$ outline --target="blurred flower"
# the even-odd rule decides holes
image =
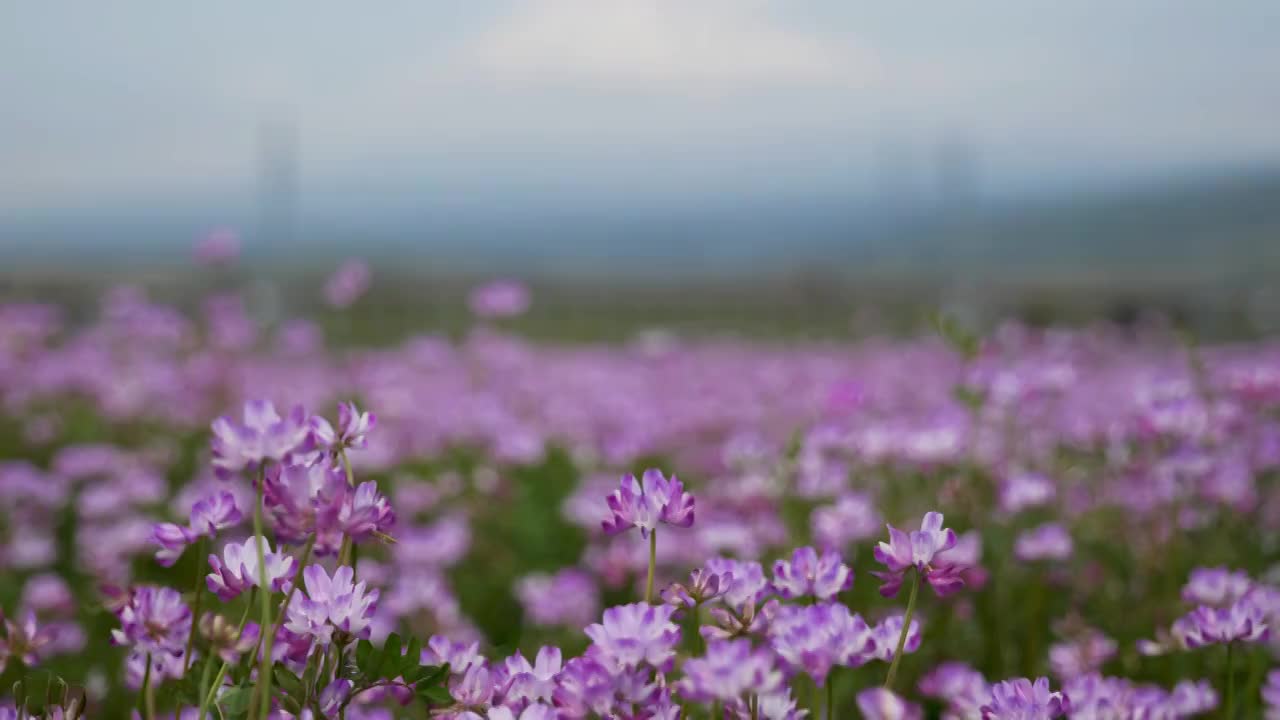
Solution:
[[[242,655],[256,647],[260,635],[258,623],[246,622],[242,631],[235,623],[220,615],[213,613],[205,613],[200,619],[198,627],[201,636],[209,642],[211,651],[224,661],[230,664],[237,663]]]
[[[847,493],[841,495],[834,505],[817,507],[811,515],[811,531],[815,542],[820,548],[838,550],[843,549],[851,543],[871,538],[877,535],[883,521],[870,497],[861,493]]]
[[[764,649],[753,649],[750,639],[711,642],[707,647],[705,656],[688,659],[682,666],[684,676],[675,687],[682,699],[703,703],[738,700],[749,694],[768,694],[780,690],[782,683],[782,674],[775,668],[772,654]]]
[[[291,454],[304,449],[310,435],[305,413],[299,405],[285,417],[280,417],[271,401],[257,400],[244,403],[243,424],[237,424],[226,417],[220,417],[212,423],[213,438],[212,443],[213,465],[219,476],[226,477],[269,460],[282,461]]]
[[[193,253],[196,260],[199,264],[213,265],[229,263],[234,261],[239,257],[241,248],[239,235],[233,230],[228,228],[218,228],[208,232],[197,241],[193,249]]]
[[[507,704],[522,705],[528,703],[551,701],[555,685],[555,679],[562,669],[562,653],[559,647],[543,646],[539,650],[532,665],[519,653],[507,659],[504,665],[506,680],[503,701]]]
[[[545,626],[559,625],[575,628],[584,627],[600,614],[599,590],[595,581],[585,572],[572,568],[567,568],[552,575],[532,574],[521,578],[517,583],[516,594],[522,605],[526,616],[535,624]]]
[[[345,262],[330,276],[324,287],[324,296],[327,303],[333,308],[340,309],[348,307],[361,297],[368,289],[371,278],[371,272],[367,263],[361,260],[352,259]]]
[[[310,423],[313,435],[316,441],[323,447],[335,450],[343,448],[362,449],[367,448],[367,436],[376,424],[376,417],[373,413],[359,411],[354,403],[338,403],[338,428],[335,430],[323,416],[311,416]]]
[[[1246,598],[1239,600],[1226,608],[1199,607],[1173,623],[1171,634],[1184,647],[1192,649],[1206,645],[1239,641],[1246,642],[1255,642],[1266,639],[1269,628],[1263,611]]]
[[[607,534],[617,534],[634,527],[639,527],[642,537],[647,538],[660,522],[679,527],[690,527],[694,521],[694,497],[684,491],[683,484],[673,475],[669,480],[659,470],[651,469],[644,472],[639,482],[633,475],[627,475],[622,478],[619,489],[613,492],[606,500],[613,517],[602,522],[602,527]]]
[[[886,688],[869,688],[858,693],[856,697],[857,705],[865,720],[923,720],[923,712],[919,706],[909,702]]]
[[[1000,487],[1000,506],[1005,513],[1015,514],[1029,508],[1041,506],[1053,501],[1056,495],[1056,487],[1048,477],[1036,473],[1020,472],[1009,475]]]
[[[772,587],[784,598],[793,599],[811,595],[818,600],[828,600],[843,591],[851,588],[854,580],[853,570],[842,562],[838,551],[825,551],[821,556],[811,547],[803,547],[795,549],[790,561],[776,560],[773,570],[774,576]]]
[[[1033,682],[1025,678],[1018,678],[1013,680],[1001,682],[993,686],[991,693],[991,701],[981,708],[983,720],[1050,720],[1071,711],[1070,700],[1060,692],[1051,692],[1048,678],[1039,678]]]
[[[587,655],[569,660],[556,678],[556,686],[553,692],[554,703],[561,716],[573,720],[595,716],[606,717],[618,706],[650,706],[663,695],[663,688],[650,679],[650,672],[644,669],[612,668],[604,657],[588,653]]]
[[[887,662],[891,662],[897,649],[897,644],[903,628],[903,615],[895,614],[886,618],[871,629],[871,634],[873,646],[869,653],[872,657]],[[918,619],[913,618],[903,649],[904,654],[914,653],[920,646],[922,637],[920,624]]]
[[[0,672],[3,672],[11,658],[15,658],[25,666],[29,668],[37,666],[46,650],[57,639],[57,626],[39,626],[34,611],[28,610],[21,622],[15,622],[5,617],[1,611],[0,616],[5,632],[4,637],[0,639]]]
[[[874,641],[869,628],[859,615],[853,614],[842,604],[828,602],[807,606],[781,606],[768,629],[771,646],[793,675],[804,671],[820,686],[824,685],[828,674],[833,666],[858,666],[868,661],[874,648]]]
[[[1027,562],[1043,560],[1065,560],[1071,557],[1073,546],[1071,536],[1061,524],[1049,523],[1019,534],[1015,542],[1014,553],[1017,558]]]
[[[1206,568],[1194,568],[1189,575],[1187,584],[1182,588],[1182,600],[1192,604],[1218,607],[1229,606],[1244,596],[1254,587],[1254,583],[1245,571],[1232,571],[1224,567]]]
[[[991,694],[991,688],[982,674],[964,662],[951,661],[942,663],[920,679],[919,686],[920,694],[946,702],[957,719],[962,718],[980,717],[982,705],[989,701]]]
[[[469,294],[469,305],[471,310],[477,317],[488,318],[498,318],[518,316],[526,312],[530,305],[530,294],[524,285],[512,280],[497,280],[477,287]]]
[[[662,591],[661,595],[665,603],[681,608],[695,608],[706,602],[725,595],[729,590],[733,582],[732,572],[726,571],[722,575],[701,568],[691,571],[689,583],[673,583]]]
[[[1053,644],[1049,650],[1049,666],[1054,675],[1063,680],[1080,676],[1097,670],[1115,655],[1117,648],[1116,641],[1096,630],[1088,628],[1071,641]]]

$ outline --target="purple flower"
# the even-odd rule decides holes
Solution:
[[[1061,679],[1069,679],[1097,671],[1106,662],[1114,656],[1117,650],[1117,643],[1109,637],[1096,630],[1086,629],[1076,638],[1069,642],[1057,643],[1052,645],[1049,650],[1049,665],[1054,675]]]
[[[945,701],[958,718],[979,717],[981,706],[991,698],[991,688],[982,674],[965,663],[952,661],[941,663],[919,681],[919,690],[922,695]]]
[[[267,472],[264,493],[264,504],[278,538],[283,542],[301,544],[314,535],[316,539],[314,551],[318,556],[336,554],[342,543],[342,530],[339,519],[349,489],[342,469],[323,463],[308,466],[271,467]]]
[[[676,686],[676,691],[684,699],[702,703],[738,700],[748,693],[765,694],[776,692],[782,686],[782,674],[775,668],[772,654],[765,649],[753,649],[749,639],[730,640],[709,643],[704,657],[688,659],[683,666],[684,677]]]
[[[733,582],[733,575],[728,570],[722,574],[699,568],[692,571],[688,584],[674,583],[663,590],[661,595],[665,603],[681,608],[695,608],[706,602],[722,596],[728,592]]]
[[[956,545],[957,537],[953,530],[943,527],[943,514],[928,511],[923,518],[920,531],[914,531],[909,534],[888,525],[890,543],[880,542],[874,552],[874,558],[887,567],[887,572],[871,573],[883,581],[880,591],[886,597],[895,596],[900,588],[907,570],[914,567],[932,587],[937,595],[944,596],[959,590],[965,584],[960,574],[963,568],[945,563],[940,556]]]
[[[555,686],[555,679],[562,669],[562,652],[558,647],[545,646],[540,648],[532,665],[519,653],[507,659],[503,667],[506,679],[502,694],[504,703],[522,706],[527,703],[542,702],[550,702]]]
[[[237,424],[226,417],[220,417],[212,423],[213,438],[212,443],[213,465],[219,476],[225,478],[269,460],[282,461],[294,453],[303,450],[311,435],[305,412],[300,406],[296,407],[285,417],[280,417],[271,401],[255,400],[244,403],[243,424]]]
[[[902,631],[904,616],[899,613],[886,618],[871,629],[873,647],[870,654],[875,658],[887,662],[891,661],[897,649],[897,643]],[[905,643],[903,650],[905,654],[914,653],[921,645],[921,628],[918,619],[913,618]]]
[[[177,591],[167,587],[141,586],[134,589],[116,611],[122,628],[112,630],[112,640],[116,645],[129,646],[145,654],[179,657],[183,654],[192,621],[190,610]]]
[[[1182,599],[1190,604],[1218,607],[1230,606],[1254,588],[1255,584],[1244,571],[1231,571],[1224,567],[1196,568],[1190,572],[1187,583],[1182,590]]]
[[[187,545],[201,537],[214,538],[219,530],[232,526],[240,521],[241,514],[231,493],[224,490],[202,499],[194,503],[190,512],[189,526],[181,526],[174,523],[159,523],[154,526],[149,540],[160,548],[156,553],[156,559],[163,567],[171,567],[183,553]]]
[[[1026,562],[1045,560],[1064,560],[1069,559],[1073,551],[1072,539],[1069,533],[1062,525],[1055,523],[1048,523],[1021,533],[1015,541],[1014,553],[1017,558]]]
[[[1026,509],[1044,505],[1054,500],[1056,493],[1056,487],[1050,479],[1037,473],[1017,473],[1008,477],[1000,487],[1000,506],[1005,513],[1014,514]]]
[[[221,490],[194,503],[189,516],[189,527],[198,536],[214,538],[219,530],[232,527],[241,521],[242,515],[237,505],[233,494],[225,490]]]
[[[436,635],[429,638],[427,647],[422,650],[421,663],[434,665],[449,664],[451,673],[461,675],[474,665],[483,664],[484,660],[479,653],[479,642],[454,642],[444,636]]]
[[[472,290],[469,296],[469,305],[471,310],[477,317],[488,318],[496,318],[517,316],[526,312],[530,304],[530,294],[523,284],[510,280],[496,280],[480,286]]]
[[[1070,700],[1060,692],[1051,692],[1048,678],[1041,677],[1033,682],[1023,677],[998,683],[992,689],[990,702],[981,708],[983,720],[1050,720],[1070,711]]]
[[[327,718],[340,716],[340,710],[350,695],[354,685],[349,679],[339,678],[329,683],[318,695],[318,704],[321,717]]]
[[[353,584],[354,572],[350,566],[339,566],[331,578],[321,565],[310,565],[302,571],[307,597],[295,598],[290,604],[285,627],[296,634],[313,636],[320,645],[330,645],[335,629],[346,636],[368,637],[379,593],[376,589],[367,591],[364,581]]]
[[[811,547],[802,547],[795,550],[789,562],[778,560],[773,567],[774,578],[772,586],[783,598],[793,599],[811,595],[820,600],[827,600],[852,587],[854,576],[852,569],[842,563],[839,553],[831,550],[824,552],[821,556]]]
[[[223,559],[212,553],[208,558],[211,570],[205,579],[209,590],[225,602],[235,598],[250,587],[260,587],[261,582],[257,559],[257,546],[258,536],[251,536],[242,543],[228,543],[223,550]],[[267,580],[271,592],[281,592],[293,577],[296,571],[296,560],[284,552],[274,552],[264,537],[263,546]]]
[[[1125,678],[1105,677],[1094,672],[1069,680],[1064,684],[1063,695],[1070,698],[1070,713],[1072,717],[1087,718],[1188,718],[1211,711],[1218,706],[1217,694],[1208,682],[1181,681],[1170,692],[1153,685],[1135,685]]]
[[[869,688],[858,693],[856,697],[857,705],[865,720],[922,720],[924,716],[921,708],[885,688]]]
[[[577,569],[567,568],[552,575],[532,574],[519,580],[516,587],[516,594],[522,605],[527,618],[537,625],[546,626],[560,625],[577,628],[587,625],[600,614],[599,588],[590,575]]]
[[[694,521],[694,497],[684,491],[683,485],[674,475],[668,480],[659,470],[651,469],[644,472],[639,482],[633,475],[627,475],[622,478],[619,488],[606,499],[613,516],[601,523],[606,534],[617,534],[633,527],[639,527],[642,537],[647,538],[649,533],[655,530],[659,522],[679,527],[690,527]]]
[[[832,666],[860,666],[870,659],[874,645],[870,629],[859,615],[851,614],[845,605],[827,602],[809,606],[781,606],[769,626],[770,643],[791,674],[807,672],[819,686],[823,685]]]
[[[331,307],[339,309],[348,307],[361,297],[368,289],[371,278],[371,273],[368,265],[364,261],[354,259],[347,261],[336,270],[329,278],[324,287],[324,296],[326,301]]]
[[[728,587],[722,589],[721,599],[728,606],[735,609],[741,609],[749,604],[753,605],[763,600],[769,591],[769,583],[765,576],[763,567],[757,562],[743,561],[727,558],[715,557],[706,561],[705,572],[720,576],[722,585],[728,578]]]
[[[870,497],[862,493],[847,493],[840,496],[834,505],[816,508],[811,515],[810,521],[813,538],[816,544],[822,548],[839,550],[853,543],[873,537],[878,533],[883,521]]]
[[[375,535],[387,536],[396,519],[388,501],[378,490],[376,482],[368,481],[360,484],[353,490],[348,489],[344,491],[343,499],[339,506],[337,521],[342,531],[355,542],[362,542]]]
[[[1280,716],[1280,669],[1274,669],[1267,673],[1266,682],[1261,692],[1262,698],[1268,709],[1269,713]]]
[[[1247,598],[1243,598],[1226,608],[1199,607],[1173,623],[1170,634],[1184,647],[1192,649],[1211,644],[1223,644],[1236,641],[1255,642],[1266,639],[1269,631],[1266,617],[1262,610]]]
[[[15,658],[28,667],[33,667],[39,664],[41,658],[51,647],[57,638],[58,626],[54,625],[39,626],[34,611],[28,610],[20,623],[16,623],[6,617],[0,611],[0,619],[3,623],[5,635],[0,641],[0,672],[3,672],[10,658]]]
[[[587,626],[585,632],[601,655],[611,662],[621,667],[632,668],[645,663],[655,667],[661,667],[674,657],[675,649],[680,639],[680,628],[671,621],[674,608],[664,605],[653,606],[642,602],[608,608],[603,615],[603,622]]]
[[[311,429],[315,440],[322,447],[336,450],[345,448],[358,449],[366,449],[368,433],[376,426],[376,416],[372,413],[359,411],[354,403],[348,402],[338,404],[338,428],[335,430],[328,420],[320,416],[313,416],[310,420]]]
[[[612,666],[610,662],[589,650],[587,655],[569,660],[556,678],[556,686],[553,692],[553,701],[561,717],[573,720],[590,717],[612,717],[611,713],[620,705],[630,710],[632,706],[647,707],[658,701],[664,694],[663,688],[650,679],[651,672],[642,668],[629,669]]]

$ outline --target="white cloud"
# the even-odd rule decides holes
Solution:
[[[460,62],[499,80],[575,85],[636,87],[660,90],[734,90],[801,85],[861,85],[876,73],[874,61],[821,35],[785,27],[769,16],[761,4],[747,0],[529,0],[461,48]]]

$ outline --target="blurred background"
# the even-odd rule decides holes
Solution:
[[[530,284],[538,301],[520,323],[536,337],[622,337],[644,328],[839,337],[914,330],[928,308],[944,306],[977,323],[1012,315],[1031,322],[1133,321],[1155,312],[1208,338],[1227,339],[1280,331],[1280,5],[1264,0],[1224,4],[1003,0],[936,6],[919,13],[826,0],[799,3],[756,0],[475,0],[465,3],[385,2],[358,12],[338,3],[75,4],[4,1],[0,14],[0,299],[42,297],[89,310],[109,285],[137,281],[165,300],[199,302],[203,289],[250,278],[258,289],[256,313],[285,317],[323,304],[325,282],[357,285],[361,319],[331,320],[331,334],[376,342],[416,330],[464,327],[466,287],[489,277],[514,277]],[[218,270],[192,263],[193,245],[206,254],[237,247],[241,262]],[[346,280],[329,276],[346,262]]]

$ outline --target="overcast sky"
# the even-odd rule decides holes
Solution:
[[[1274,1],[1201,3],[1160,0],[1003,0],[915,5],[820,0],[548,0],[437,2],[65,2],[0,0],[0,209],[50,208],[232,190],[254,183],[258,135],[265,123],[296,126],[305,185],[340,187],[384,178],[453,180],[474,185],[571,180],[585,185],[623,188],[641,181],[677,189],[765,174],[820,186],[886,146],[910,149],[958,137],[973,145],[994,180],[1086,174],[1091,166],[1146,172],[1199,164],[1275,162],[1280,156],[1280,5]]]

